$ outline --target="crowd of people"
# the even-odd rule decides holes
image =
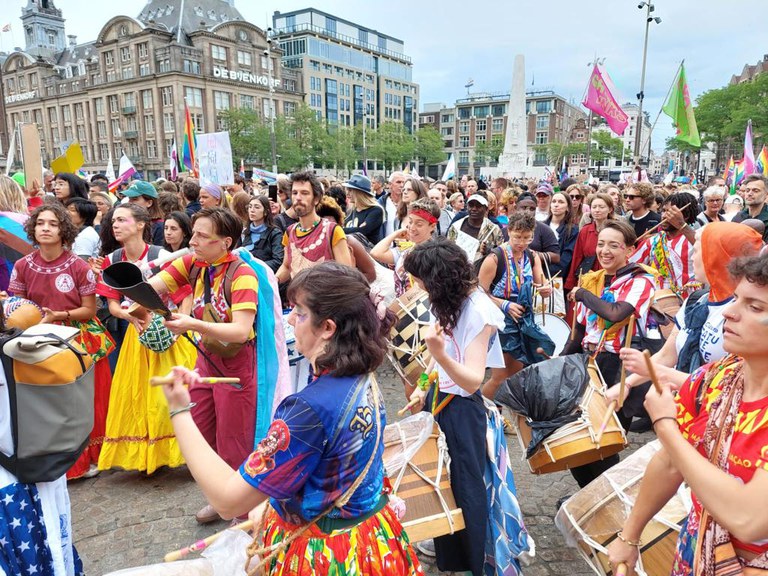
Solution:
[[[486,438],[497,389],[509,377],[552,354],[553,342],[533,317],[549,303],[573,328],[561,354],[587,353],[597,361],[611,399],[618,399],[622,369],[629,372],[618,418],[627,432],[654,429],[663,447],[650,463],[630,517],[609,550],[611,563],[635,566],[642,528],[683,481],[692,488],[695,503],[682,530],[674,562],[676,574],[715,574],[723,562],[716,547],[732,543],[732,560],[749,569],[768,569],[768,527],[760,504],[768,504],[768,370],[768,255],[762,255],[768,232],[768,178],[749,175],[733,195],[717,177],[705,186],[654,185],[644,180],[622,184],[493,179],[432,180],[401,172],[339,181],[302,171],[279,177],[273,187],[239,177],[227,187],[186,176],[175,182],[135,180],[112,191],[101,175],[47,174],[42,184],[0,176],[0,225],[27,239],[4,253],[0,291],[35,302],[42,311],[42,321],[79,328],[79,342],[95,361],[94,425],[87,448],[66,475],[71,481],[115,469],[152,474],[161,467],[187,466],[209,502],[195,517],[202,524],[223,518],[260,519],[263,534],[250,550],[271,573],[293,574],[291,566],[306,563],[308,573],[326,574],[340,569],[365,574],[421,574],[419,560],[386,496],[382,432],[387,418],[374,374],[386,357],[393,317],[386,304],[414,290],[428,293],[433,323],[424,339],[437,381],[405,389],[413,409],[431,411],[447,438],[453,494],[463,511],[466,529],[417,548],[436,557],[439,570],[482,574],[487,571],[493,512],[486,496]],[[298,351],[310,365],[310,378],[265,407],[259,391],[276,385],[259,364],[258,341],[283,328],[280,308],[286,308]],[[104,270],[121,261],[136,264],[171,312],[167,318],[146,310],[104,279]],[[493,559],[495,574],[517,574],[528,536],[520,520],[513,553]],[[618,455],[570,470],[582,488],[620,460]],[[642,350],[652,349],[663,393],[651,388]],[[663,296],[679,304],[671,313],[655,306]],[[165,387],[150,387],[149,378],[174,374]],[[237,385],[213,384],[206,378],[239,377]],[[3,545],[0,558],[10,563],[18,548]]]

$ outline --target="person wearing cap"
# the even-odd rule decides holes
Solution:
[[[733,221],[734,217],[741,211],[744,203],[742,198],[736,194],[731,194],[726,197],[723,204],[723,217],[725,221]]]
[[[353,209],[347,216],[344,222],[344,231],[347,235],[356,233],[363,234],[374,246],[381,238],[381,229],[384,218],[384,210],[378,203],[371,188],[371,181],[365,175],[353,175],[344,185],[347,192],[352,197]]]
[[[499,226],[487,218],[488,208],[488,200],[484,192],[478,191],[467,199],[466,203],[468,215],[454,222],[448,230],[447,238],[464,246],[468,246],[466,235],[479,241],[474,256],[469,259],[478,266],[479,266],[486,254],[503,242],[503,236]]]
[[[143,180],[134,180],[129,188],[124,191],[124,195],[130,203],[133,203],[143,207],[149,212],[151,221],[151,241],[153,245],[159,246],[163,246],[164,240],[164,221],[163,214],[158,202],[158,195],[157,191],[153,185]]]
[[[540,222],[546,221],[549,217],[549,208],[553,192],[553,188],[548,182],[540,182],[536,188],[535,195],[537,203],[535,214],[535,219]]]
[[[212,182],[208,182],[202,184],[199,193],[199,202],[201,206],[201,209],[221,207],[222,208],[229,208],[228,200],[225,192],[220,186]]]

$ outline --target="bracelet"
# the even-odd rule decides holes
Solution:
[[[170,417],[171,419],[175,416],[181,413],[191,411],[192,408],[196,406],[196,402],[190,402],[187,406],[173,410],[170,411]]]
[[[418,388],[423,391],[427,391],[430,387],[429,376],[425,373],[421,373],[417,382]]]
[[[673,420],[677,423],[677,419],[676,417],[668,416],[662,416],[652,421],[652,426],[654,429],[657,422],[664,420]]]
[[[644,545],[643,544],[640,540],[634,541],[629,540],[624,537],[622,532],[620,530],[616,535],[619,540],[626,544],[630,546],[634,546],[635,547],[640,548]]]

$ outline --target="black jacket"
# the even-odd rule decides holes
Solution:
[[[282,243],[283,233],[278,227],[269,228],[262,234],[257,242],[250,248],[250,252],[257,258],[261,260],[275,272],[280,268],[284,258],[284,248]],[[250,244],[250,238],[244,235],[244,246]],[[250,234],[247,228],[245,233]]]

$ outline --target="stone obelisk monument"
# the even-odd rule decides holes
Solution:
[[[527,120],[525,106],[526,102],[525,85],[525,71],[524,56],[519,54],[515,56],[513,69],[512,84],[508,106],[506,131],[503,151],[499,158],[498,165],[498,171],[502,176],[510,178],[521,178],[525,176],[528,155],[527,144]]]

